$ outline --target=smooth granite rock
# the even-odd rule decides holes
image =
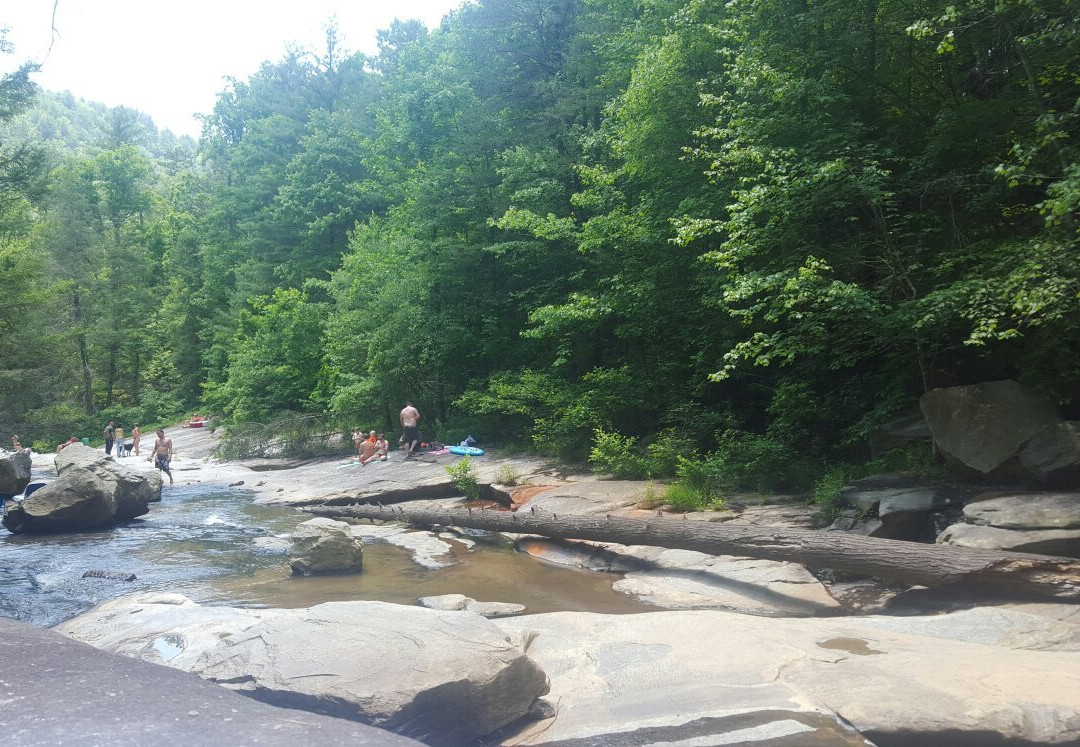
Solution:
[[[1058,487],[1080,487],[1080,422],[1063,422],[1040,430],[1024,445],[1019,454],[1020,461],[1041,483]]]
[[[46,629],[0,618],[0,729],[4,744],[16,747],[35,745],[99,745],[141,747],[145,745],[259,745],[290,747],[305,744],[354,746],[419,744],[409,739],[352,721],[261,703],[185,672],[99,650]]]
[[[200,606],[176,594],[134,595],[106,603],[56,628],[59,632],[111,652],[168,664],[246,693],[266,702],[357,719],[436,744],[464,744],[524,716],[537,698],[547,691],[547,676],[507,634],[482,617],[466,612],[448,612],[377,602],[334,602],[303,609],[245,609]]]
[[[1009,529],[1080,529],[1080,492],[1039,492],[1027,493],[997,494],[993,497],[968,503],[963,510],[965,520],[971,523]]]
[[[21,494],[31,480],[31,472],[32,460],[30,456],[24,452],[20,451],[15,453],[0,455],[0,493],[15,495]]]
[[[502,629],[532,639],[527,652],[551,676],[551,691],[545,700],[559,705],[555,717],[508,732],[503,744],[644,744],[648,743],[755,744],[746,733],[743,742],[723,742],[731,733],[696,734],[697,741],[683,742],[696,729],[738,713],[808,712],[841,717],[877,744],[942,745],[1076,743],[1080,738],[1080,656],[1069,633],[1077,626],[1056,620],[990,608],[979,608],[965,612],[923,617],[818,618],[757,617],[722,611],[671,611],[626,615],[562,612],[495,620]],[[810,734],[789,744],[813,744]]]
[[[297,526],[293,533],[290,554],[290,565],[294,573],[305,575],[332,573],[355,573],[361,571],[363,554],[362,542],[352,534],[349,523],[320,517],[303,522]]]
[[[1026,442],[1042,429],[1059,424],[1061,419],[1055,406],[1039,392],[1011,380],[1002,380],[967,386],[934,389],[921,396],[920,406],[939,449],[948,457],[980,474],[987,475],[1005,466],[1016,457]]]
[[[820,582],[801,565],[779,561],[708,555],[694,551],[578,541],[556,541],[530,536],[517,539],[516,546],[521,550],[550,562],[590,569],[624,573],[625,577],[612,584],[614,590],[634,597],[647,604],[672,609],[701,608],[736,609],[761,614],[813,615],[835,609],[839,606]]]
[[[1080,558],[1080,529],[1055,529],[1033,530],[1007,529],[996,527],[961,523],[949,526],[937,538],[936,543],[970,548],[1034,553],[1067,557]]]
[[[148,502],[160,499],[161,481],[152,482],[145,476],[116,462],[103,453],[80,444],[73,444],[55,456],[59,477],[32,494],[4,517],[3,524],[12,532],[62,532],[98,529],[127,521],[149,512]]]
[[[498,602],[481,602],[461,594],[446,594],[437,596],[423,597],[418,600],[422,606],[432,609],[448,611],[458,611],[463,610],[489,618],[502,617],[521,614],[527,609],[524,605],[514,603]]]

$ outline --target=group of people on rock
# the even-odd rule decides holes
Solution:
[[[372,430],[365,436],[362,430],[357,428],[352,435],[357,454],[357,458],[360,464],[366,464],[372,461],[387,461],[388,457],[389,446],[383,434]]]
[[[116,457],[121,458],[133,451],[136,457],[140,455],[141,430],[138,424],[134,425],[131,432],[132,443],[127,445],[123,428],[110,420],[104,430],[105,453],[111,456],[114,445],[116,449]]]
[[[135,456],[140,456],[141,431],[138,423],[134,425],[131,432],[132,440],[131,444],[126,443],[123,429],[110,420],[104,430],[104,450],[107,455],[112,455],[112,451],[115,444],[117,458],[121,458],[132,451]],[[165,436],[164,429],[157,429],[153,451],[147,461],[153,461],[156,468],[169,476],[170,485],[174,483],[171,471],[171,464],[173,453],[173,446],[172,439]],[[62,444],[57,448],[58,452],[68,444]],[[70,443],[76,442],[73,436]]]
[[[363,430],[358,427],[353,433],[352,437],[356,449],[358,462],[363,465],[373,461],[388,461],[389,445],[383,433],[378,433],[373,429],[365,436]],[[399,445],[405,449],[405,459],[411,459],[415,454],[415,450],[420,446],[421,438],[419,427],[420,414],[410,400],[402,410],[399,417],[403,430],[403,434],[399,440]]]

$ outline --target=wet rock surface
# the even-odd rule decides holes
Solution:
[[[507,634],[479,615],[373,602],[339,602],[292,610],[202,607],[179,595],[138,595],[112,601],[57,627],[60,632],[109,652],[134,656],[189,671],[266,702],[357,719],[422,739],[429,744],[463,744],[521,718],[547,689],[547,676]]]

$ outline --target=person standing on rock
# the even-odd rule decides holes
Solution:
[[[114,422],[110,420],[104,430],[104,439],[105,443],[104,448],[106,455],[111,455],[115,434]]]
[[[171,439],[166,437],[163,429],[158,429],[153,452],[151,456],[157,469],[166,473],[169,477],[170,485],[174,484],[173,477],[171,474],[170,466],[173,453],[173,443]]]
[[[118,426],[114,430],[114,441],[116,449],[116,457],[121,459],[124,455],[125,447],[125,440],[124,442],[125,435],[122,427]]]
[[[140,428],[138,424],[134,424],[133,426],[131,435],[133,440],[132,447],[135,456],[139,456],[140,452],[139,451],[141,432]]]
[[[406,451],[405,459],[410,459],[413,455],[415,449],[420,441],[420,433],[418,425],[420,418],[420,414],[411,401],[407,401],[406,406],[400,413],[400,421],[403,428],[403,441]]]

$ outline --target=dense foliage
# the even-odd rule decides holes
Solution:
[[[460,7],[432,32],[411,21],[385,30],[375,58],[345,52],[332,25],[323,50],[291,53],[222,91],[196,148],[158,133],[134,112],[82,107],[54,94],[29,102],[31,69],[18,69],[0,84],[0,196],[0,425],[54,438],[108,415],[153,419],[207,406],[233,423],[271,420],[277,413],[362,413],[370,427],[391,428],[405,399],[417,402],[426,431],[450,442],[466,435],[592,460],[601,468],[626,476],[673,475],[707,502],[721,483],[768,489],[812,482],[829,463],[862,459],[869,435],[932,387],[1012,376],[1042,389],[1069,409],[1078,401],[1080,145],[1080,11],[1075,0],[988,0],[832,3],[813,0],[485,0]]]

